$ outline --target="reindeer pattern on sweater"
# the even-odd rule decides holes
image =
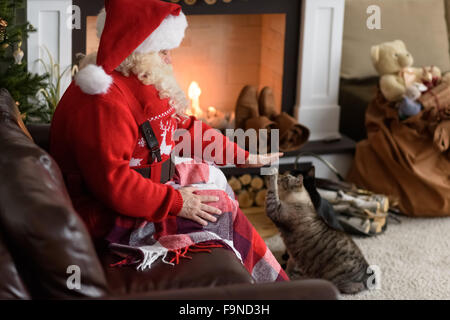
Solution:
[[[166,111],[160,115],[148,118],[158,140],[162,161],[168,160],[175,144],[173,139],[174,133],[177,127],[177,121],[173,116],[174,112],[174,108],[168,108],[168,112]],[[141,131],[139,133],[139,137],[132,157],[130,160],[130,167],[135,168],[140,168],[148,166],[152,164],[151,154],[150,154],[148,145]]]

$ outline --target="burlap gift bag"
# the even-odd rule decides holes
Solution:
[[[358,143],[353,165],[349,173],[348,180],[360,186],[377,193],[389,195],[391,201],[397,202],[400,210],[407,215],[416,216],[450,216],[450,160],[448,148],[445,152],[436,147],[434,141],[435,137],[434,133],[430,128],[428,119],[434,97],[432,98],[424,95],[425,103],[429,103],[421,113],[400,122],[396,109],[386,100],[379,91],[377,97],[370,103],[366,112],[366,124],[368,139]],[[439,103],[447,101],[448,89],[443,89],[436,95]],[[445,130],[450,127],[442,124],[441,129]],[[440,136],[447,140],[446,134],[441,132]]]
[[[424,118],[431,122],[439,122],[443,120],[450,120],[450,85],[444,82],[439,85],[428,91],[421,96],[418,100],[424,108]]]

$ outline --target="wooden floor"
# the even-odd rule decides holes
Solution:
[[[265,212],[265,207],[253,207],[251,208],[242,209],[243,212],[249,220],[253,225],[263,239],[269,238],[275,235],[279,232],[277,228],[273,223],[267,216]]]

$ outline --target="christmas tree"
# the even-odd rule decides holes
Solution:
[[[17,103],[25,121],[29,122],[33,121],[44,122],[49,122],[51,119],[51,112],[46,104],[37,98],[38,93],[40,89],[46,86],[47,75],[38,75],[29,73],[25,61],[23,61],[24,55],[22,48],[23,42],[28,38],[28,33],[36,31],[29,23],[18,23],[16,17],[17,9],[24,9],[24,0],[0,0],[0,88],[6,88],[10,93]]]

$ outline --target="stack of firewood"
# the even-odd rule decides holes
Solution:
[[[241,208],[260,207],[264,207],[266,198],[267,190],[264,179],[262,177],[255,175],[245,174],[239,177],[233,176],[229,178],[228,182],[237,196],[237,199]]]

